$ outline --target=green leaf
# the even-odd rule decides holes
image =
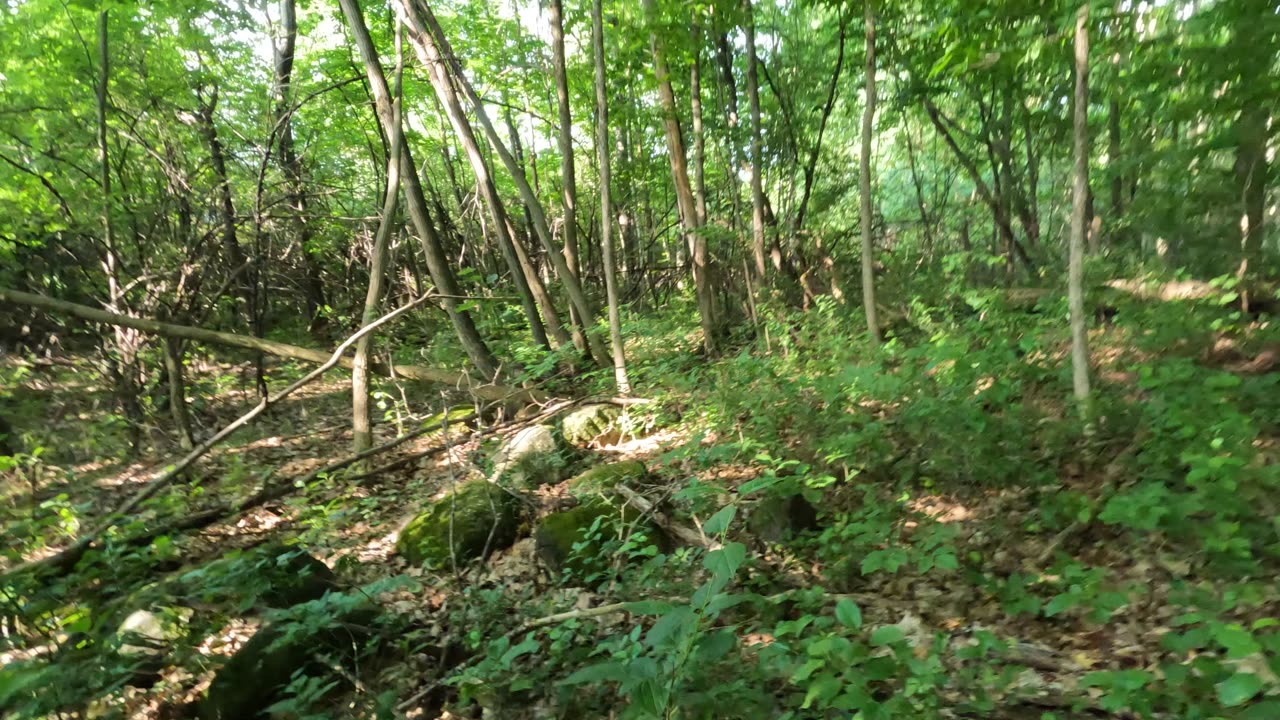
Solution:
[[[612,660],[582,668],[575,672],[558,684],[567,686],[572,685],[605,682],[622,682],[628,678],[627,668],[617,661]]]
[[[500,664],[505,668],[509,668],[514,660],[524,655],[539,649],[541,644],[536,640],[532,639],[527,639],[506,651],[500,659]]]
[[[668,694],[666,681],[657,679],[647,679],[638,686],[632,695],[637,707],[649,715],[656,717],[663,717],[666,711]]]
[[[733,542],[726,544],[723,548],[709,552],[704,559],[704,567],[720,580],[726,582],[732,579],[746,558],[746,547],[740,543]]]
[[[739,497],[746,496],[773,486],[781,482],[782,478],[774,474],[767,474],[747,481],[738,487],[737,492]]]
[[[1261,647],[1249,632],[1237,624],[1217,626],[1214,630],[1214,639],[1226,649],[1228,659],[1240,659],[1252,655],[1261,651]]]
[[[737,645],[737,637],[734,631],[728,628],[724,628],[702,637],[697,644],[696,658],[699,663],[712,663],[721,659]]]
[[[873,646],[883,646],[902,641],[905,637],[904,631],[899,627],[895,625],[887,625],[876,629],[871,635],[870,642]]]
[[[628,612],[638,615],[662,615],[668,613],[673,609],[674,605],[670,602],[653,600],[643,600],[625,603],[625,607]]]
[[[813,706],[816,700],[819,708],[825,707],[839,692],[843,684],[840,679],[830,674],[824,674],[817,677],[810,685],[801,708],[807,709]]]
[[[709,536],[720,535],[726,531],[736,514],[736,506],[731,504],[722,508],[713,515],[703,524],[702,529],[705,534]]]
[[[1217,684],[1216,687],[1219,700],[1225,707],[1236,707],[1251,699],[1260,692],[1263,686],[1262,680],[1255,675],[1248,673],[1238,672],[1231,677]]]
[[[843,625],[856,630],[862,628],[862,615],[860,609],[856,603],[848,598],[841,598],[837,603],[835,610],[836,619]]]
[[[660,618],[653,626],[645,636],[645,644],[651,647],[659,647],[673,637],[681,637],[693,629],[696,622],[696,617],[692,609],[687,606],[680,606]]]

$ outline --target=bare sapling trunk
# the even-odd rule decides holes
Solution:
[[[421,0],[401,0],[412,41],[421,61],[428,66],[444,64],[471,105],[474,115],[489,141],[491,147],[501,160],[511,176],[531,218],[534,229],[547,252],[547,256],[572,303],[582,318],[584,327],[594,327],[595,310],[574,274],[570,272],[561,250],[556,247],[541,203],[519,164],[498,134],[483,102],[470,83],[429,6]],[[603,341],[594,333],[587,333],[587,339],[592,358],[601,366],[609,365],[609,353]]]
[[[458,305],[461,294],[431,216],[408,142],[401,144],[400,170],[407,210],[421,243],[430,276],[442,295],[442,303],[464,350],[479,373],[489,382],[497,382],[500,365],[479,334],[469,313]],[[378,56],[371,39],[357,0],[339,0],[364,66],[372,92],[379,121],[388,137],[394,134],[392,104],[389,88]]]
[[[601,242],[603,270],[606,289],[608,319],[615,380],[619,393],[626,396],[631,390],[626,368],[624,347],[620,324],[620,310],[615,271],[614,249],[612,232],[613,214],[610,193],[610,149],[608,119],[608,110],[601,0],[592,0],[592,40],[594,63],[594,81],[597,116],[597,131],[596,144],[599,166]]]
[[[874,9],[871,0],[865,0],[865,36],[866,52],[865,75],[865,104],[861,128],[860,175],[861,259],[863,301],[869,334],[875,344],[882,342],[874,286],[874,258],[871,161],[871,148],[876,100],[875,25]]]
[[[761,128],[761,119],[754,20],[751,0],[741,0],[745,21],[747,71],[746,75],[751,129],[750,156],[750,184],[752,200],[752,250],[757,280],[763,280],[766,272],[765,253],[764,206]]]
[[[1089,52],[1088,25],[1089,9],[1087,3],[1078,10],[1075,26],[1074,61],[1075,76],[1073,126],[1073,198],[1069,247],[1068,293],[1072,347],[1072,373],[1074,394],[1083,417],[1089,417],[1090,385],[1086,319],[1084,313],[1083,262],[1087,228],[1088,176],[1089,141],[1087,128]]]
[[[696,203],[689,177],[684,145],[670,72],[657,28],[658,16],[655,0],[643,0],[644,11],[651,25],[650,42],[667,146],[683,239],[691,255],[693,276],[703,334],[704,347],[708,354],[714,354],[718,350],[720,330],[716,309],[715,291],[711,281],[707,243],[698,225]]]
[[[564,256],[568,271],[581,282],[576,212],[577,202],[576,178],[572,137],[572,123],[566,67],[562,0],[551,0],[548,4],[552,43],[553,72],[559,124],[558,143],[561,159],[561,185],[562,189]],[[580,351],[585,351],[585,336],[579,334],[578,327],[584,332],[591,330],[570,304],[570,321],[575,330],[574,336],[575,344]]]
[[[397,61],[394,90],[392,131],[388,150],[385,195],[369,265],[369,279],[361,322],[362,327],[371,323],[377,318],[384,289],[389,241],[392,233],[400,183],[400,151],[403,140],[403,129],[401,113],[403,59],[400,34],[397,27],[396,39]],[[369,373],[369,362],[374,334],[370,333],[361,337],[356,343],[352,371],[352,451],[358,453],[372,446],[372,418],[370,406]]]

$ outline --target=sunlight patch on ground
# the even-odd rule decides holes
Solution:
[[[973,510],[958,502],[939,495],[927,495],[914,499],[908,504],[913,511],[921,513],[940,523],[960,522],[969,520],[975,517]]]

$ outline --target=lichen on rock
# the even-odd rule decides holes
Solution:
[[[617,406],[606,404],[591,404],[576,409],[565,415],[562,421],[563,436],[566,442],[577,447],[586,447],[596,444],[612,444],[621,440],[621,428],[618,422],[623,412]]]

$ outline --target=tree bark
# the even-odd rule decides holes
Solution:
[[[1075,76],[1073,126],[1073,199],[1069,248],[1068,294],[1072,343],[1072,369],[1074,394],[1082,415],[1087,418],[1089,413],[1090,382],[1086,319],[1084,313],[1083,268],[1088,192],[1088,171],[1089,145],[1087,121],[1088,105],[1088,59],[1089,51],[1088,28],[1089,8],[1085,3],[1077,12],[1075,28],[1074,59]]]
[[[519,165],[499,136],[482,101],[471,85],[429,6],[421,0],[401,0],[412,39],[422,61],[428,66],[444,63],[471,104],[474,115],[485,133],[493,150],[499,157],[511,175],[531,217],[535,232],[546,250],[548,258],[574,306],[582,318],[584,327],[594,326],[596,316],[592,305],[574,274],[570,271],[562,253],[556,248],[542,205]],[[587,343],[593,358],[601,367],[610,365],[609,352],[596,333],[587,333]]]
[[[309,248],[311,236],[311,227],[307,217],[307,196],[302,161],[295,149],[290,102],[297,33],[296,0],[282,0],[280,25],[281,45],[273,45],[275,65],[275,121],[279,127],[279,144],[281,165],[287,184],[287,202],[294,214],[293,220],[304,273],[303,287],[311,331],[317,330],[322,320],[321,311],[327,303],[320,264]]]
[[[369,281],[361,321],[362,327],[371,323],[377,318],[383,292],[388,250],[397,204],[400,181],[400,152],[403,141],[402,112],[402,85],[403,59],[400,34],[397,27],[396,40],[396,61],[392,115],[393,119],[388,149],[385,194],[369,264]],[[352,438],[353,452],[358,453],[372,446],[372,418],[369,402],[369,365],[373,336],[370,332],[356,342],[352,370]]]
[[[751,0],[741,0],[744,15],[745,51],[747,62],[746,78],[751,128],[750,159],[751,169],[750,182],[752,201],[752,250],[757,278],[762,281],[766,274],[765,251],[763,172],[760,106],[754,19]]]
[[[803,227],[814,182],[817,164],[819,159],[825,130],[837,96],[838,82],[841,75],[845,54],[847,18],[842,11],[838,31],[838,55],[823,107],[816,139],[804,169],[804,178],[801,198],[796,212],[795,231],[800,231]]]
[[[568,271],[581,282],[581,273],[576,213],[577,199],[576,180],[572,134],[572,121],[569,97],[565,54],[562,0],[551,0],[548,4],[552,41],[553,72],[559,123],[558,144],[561,157],[561,185],[562,189],[564,256]],[[581,316],[570,305],[570,322],[576,328],[588,330]],[[576,344],[580,351],[586,350],[583,337],[578,337]]]
[[[875,26],[875,16],[872,0],[865,0],[865,15],[864,19],[866,52],[865,75],[865,104],[862,122],[862,137],[860,157],[860,172],[861,260],[863,301],[869,334],[874,344],[879,345],[882,340],[874,291],[872,199],[871,156],[871,147],[876,99]]]
[[[940,111],[930,98],[924,97],[923,103],[933,125],[966,171],[974,185],[978,195],[992,212],[994,222],[1000,235],[1007,245],[1011,246],[1019,259],[1033,276],[1036,271],[1036,266],[1014,234],[1007,211],[992,193],[974,162],[960,147],[942,119]]]
[[[705,140],[703,124],[703,112],[701,94],[701,68],[702,34],[701,27],[695,24],[692,31],[693,47],[693,54],[690,71],[690,92],[691,118],[694,146],[694,191],[697,222],[700,227],[706,224],[708,218],[705,179]]]
[[[714,354],[718,350],[720,329],[716,315],[714,289],[711,283],[707,244],[697,222],[696,201],[690,184],[683,139],[677,112],[677,106],[664,51],[657,32],[658,15],[655,0],[643,0],[642,5],[650,24],[650,43],[673,181],[683,234],[691,255],[693,275],[704,339],[704,347],[708,354]]]
[[[279,357],[323,364],[329,357],[330,353],[260,338],[162,322],[146,318],[118,314],[44,296],[0,288],[0,302],[21,305],[70,315],[87,321],[134,329],[146,333],[207,343],[243,348]],[[537,394],[518,388],[481,382],[463,373],[421,366],[403,365],[390,366],[376,362],[370,362],[369,367],[372,372],[385,376],[394,376],[416,381],[429,382],[455,387],[490,401],[517,401],[536,398]],[[345,368],[351,368],[353,364],[349,358],[342,358],[338,363]]]
[[[499,194],[473,129],[465,114],[447,70],[441,63],[427,64],[428,78],[440,101],[471,168],[476,181],[476,188],[492,219],[500,250],[511,273],[534,339],[545,347],[552,347],[547,334],[548,328],[558,345],[570,344],[571,340],[554,309],[544,313],[546,323],[538,314],[538,302],[533,288],[535,284],[544,295],[545,290],[531,266],[526,269],[516,248],[521,239],[512,233],[505,206]]]
[[[458,306],[457,297],[461,295],[430,214],[409,146],[403,142],[401,151],[400,168],[407,209],[422,244],[430,276],[443,295],[442,303],[465,351],[478,372],[488,381],[497,381],[500,365],[479,334],[469,313]],[[371,87],[379,120],[388,138],[394,133],[394,123],[391,98],[381,63],[372,42],[357,0],[339,0],[363,62],[367,78]]]
[[[621,395],[628,395],[631,390],[626,368],[624,347],[620,324],[620,306],[615,274],[614,248],[612,236],[613,212],[610,193],[610,152],[606,74],[602,17],[602,0],[592,0],[592,38],[597,129],[596,146],[598,156],[600,191],[600,215],[603,274],[606,288],[607,308],[615,382]]]

